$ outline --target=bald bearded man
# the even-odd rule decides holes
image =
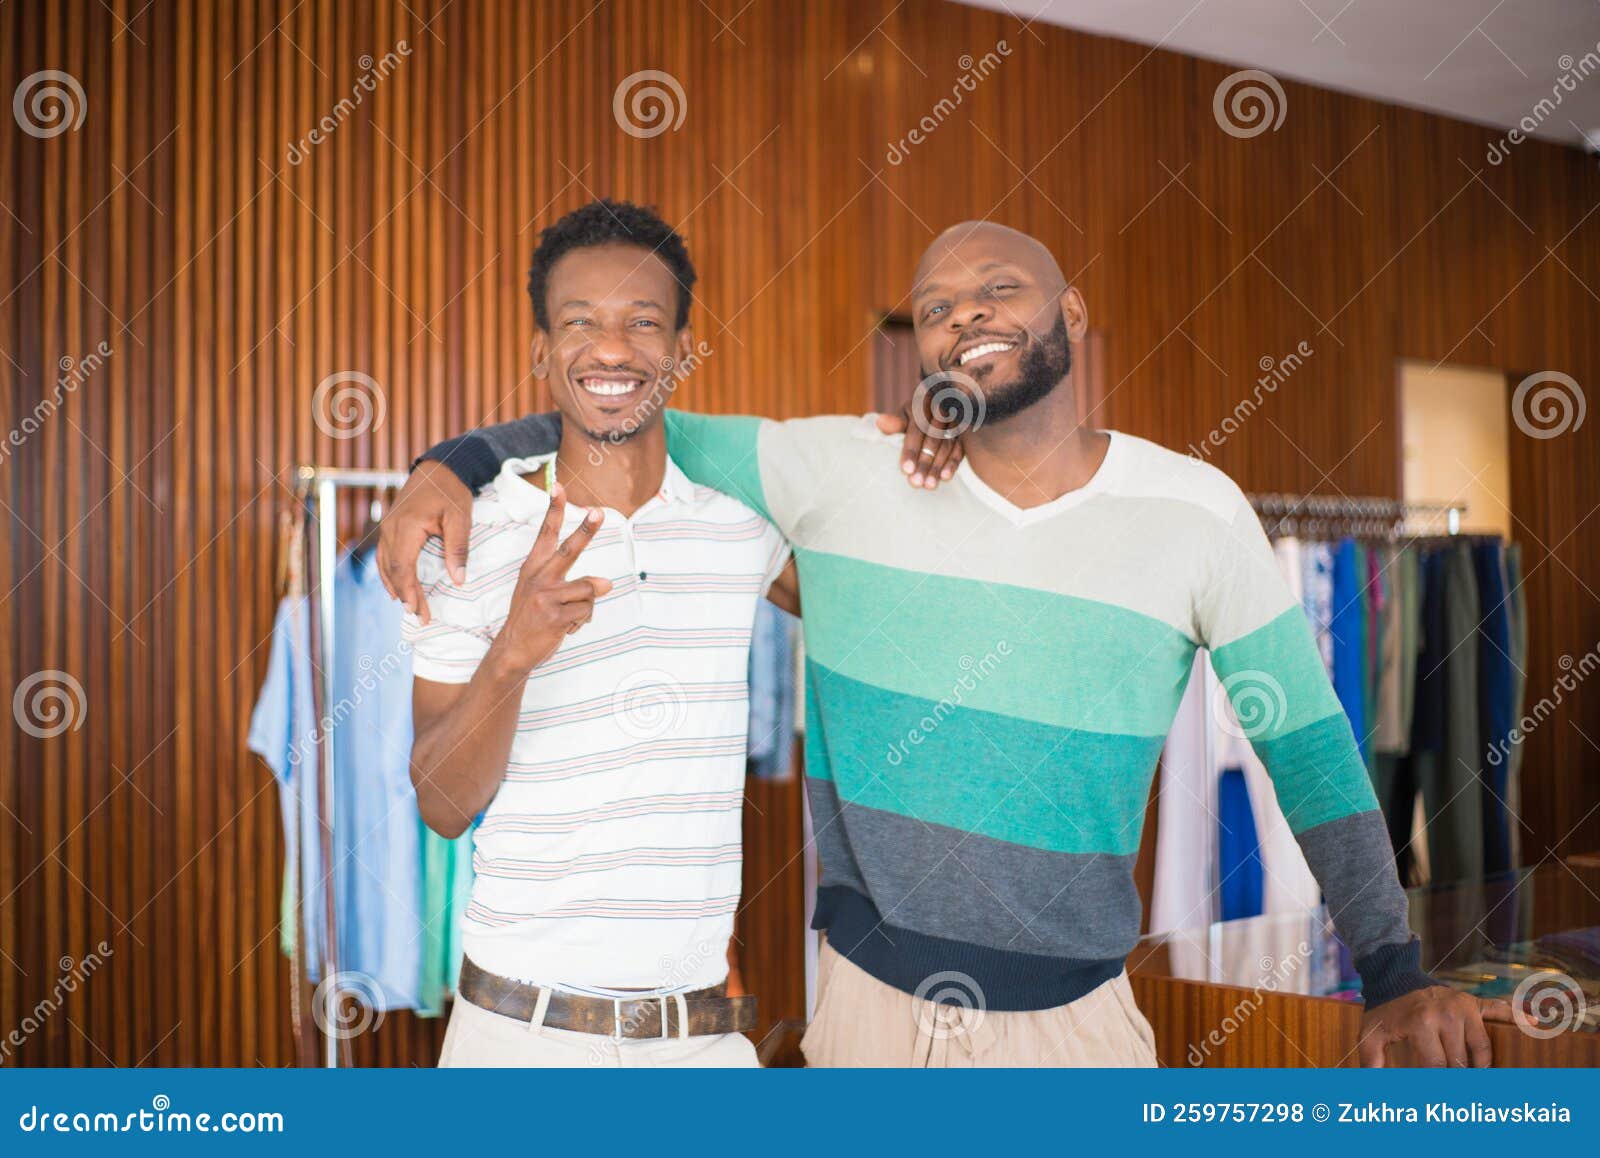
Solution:
[[[770,519],[791,542],[798,565],[807,659],[806,778],[821,865],[814,926],[826,932],[816,1011],[802,1047],[812,1065],[1156,1065],[1153,1033],[1135,1004],[1122,963],[1139,936],[1141,911],[1132,874],[1150,781],[1200,646],[1229,689],[1268,679],[1285,690],[1284,709],[1252,738],[1360,973],[1366,1002],[1361,1060],[1381,1066],[1387,1043],[1404,1040],[1425,1065],[1487,1065],[1490,1051],[1482,1019],[1510,1011],[1437,985],[1424,971],[1368,775],[1300,610],[1281,579],[1260,524],[1239,488],[1213,467],[1132,436],[1080,426],[1069,382],[1073,346],[1087,330],[1086,304],[1039,241],[993,222],[968,222],[941,233],[920,261],[911,297],[922,370],[958,411],[965,459],[952,469],[915,427],[904,440],[867,418],[827,417],[787,421],[667,413],[668,451],[689,478],[732,494]],[[503,459],[553,450],[551,424],[537,416],[474,433],[430,450],[384,528],[381,563],[392,590],[416,607],[415,548],[427,534],[448,533],[456,558],[464,557],[463,510]]]

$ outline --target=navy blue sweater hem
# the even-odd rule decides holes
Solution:
[[[813,928],[826,931],[829,945],[877,980],[909,994],[928,997],[940,991],[955,999],[968,978],[976,992],[965,993],[964,999],[977,1000],[985,1009],[997,1011],[1031,1011],[1060,1007],[1083,996],[1124,971],[1123,959],[1065,958],[995,949],[917,932],[884,923],[872,901],[847,885],[819,888]]]

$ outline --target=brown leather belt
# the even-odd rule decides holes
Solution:
[[[752,996],[726,997],[726,984],[678,995],[612,999],[551,991],[543,1025],[555,1029],[606,1036],[616,1039],[651,1039],[715,1035],[752,1030],[756,1023],[756,998]],[[486,972],[469,959],[463,959],[458,987],[458,995],[483,1009],[528,1023],[535,1015],[542,989]],[[687,1028],[682,1016],[686,1012]]]

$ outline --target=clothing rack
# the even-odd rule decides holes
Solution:
[[[315,798],[319,837],[323,845],[325,918],[320,982],[324,1067],[337,1069],[340,1065],[339,1006],[339,954],[333,843],[335,804],[334,750],[332,742],[333,716],[328,707],[334,702],[336,603],[331,587],[338,563],[338,495],[340,491],[398,489],[407,481],[407,472],[301,465],[295,470],[295,494],[315,524],[315,540],[308,552],[312,557],[314,581],[307,583],[307,597],[312,610],[312,652],[319,670],[313,681],[314,715],[328,725],[319,729]],[[302,947],[311,943],[305,934],[303,893],[296,888],[296,917]]]
[[[1341,495],[1302,495],[1286,493],[1259,493],[1246,496],[1271,535],[1287,527],[1292,531],[1300,521],[1338,524],[1333,529],[1356,533],[1361,536],[1395,538],[1403,534],[1408,521],[1418,518],[1443,518],[1448,535],[1459,535],[1461,520],[1467,509],[1464,504],[1416,502],[1374,497],[1353,497]]]

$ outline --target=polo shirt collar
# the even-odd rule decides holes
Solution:
[[[506,510],[513,518],[525,521],[541,521],[548,507],[548,496],[543,488],[528,482],[522,475],[542,473],[548,462],[556,456],[552,453],[504,460],[495,482],[497,496]],[[657,500],[669,503],[687,503],[694,500],[695,486],[668,455],[663,478],[657,497],[639,509],[641,513]]]

